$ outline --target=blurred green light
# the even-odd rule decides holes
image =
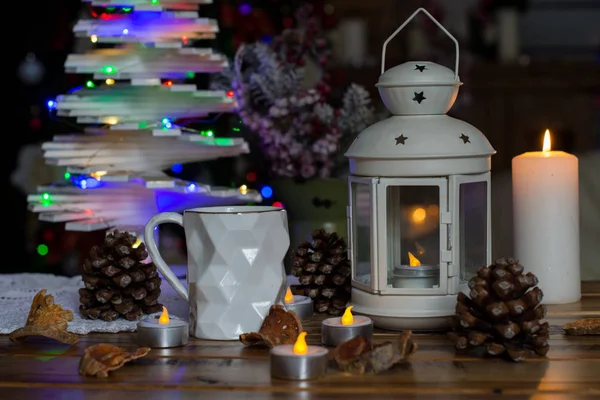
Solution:
[[[44,256],[48,254],[49,250],[48,246],[44,244],[41,244],[37,246],[37,251],[39,255]]]
[[[64,177],[65,181],[66,180],[70,179],[71,175],[69,172],[65,172]]]

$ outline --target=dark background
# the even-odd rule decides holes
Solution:
[[[470,60],[461,70],[463,86],[459,100],[452,111],[454,116],[470,122],[484,132],[498,153],[493,159],[493,175],[509,171],[511,158],[527,150],[539,150],[544,127],[553,131],[553,148],[583,154],[600,149],[600,0],[575,1],[561,0],[505,1],[481,0],[469,22],[470,41],[461,44],[462,59]],[[16,167],[19,150],[25,145],[42,143],[58,133],[73,132],[73,127],[63,121],[54,121],[46,110],[45,102],[85,82],[86,77],[63,74],[63,62],[73,47],[72,25],[78,17],[79,10],[89,5],[76,0],[54,0],[12,3],[4,20],[22,28],[9,32],[5,54],[9,55],[10,72],[7,76],[8,129],[4,132],[4,187],[8,201],[4,201],[6,249],[12,261],[1,263],[0,272],[55,271],[79,249],[97,241],[104,233],[65,232],[59,224],[39,224],[26,207],[26,194],[11,184],[10,176]],[[377,106],[381,106],[374,84],[379,76],[379,56],[383,40],[419,6],[427,7],[443,19],[443,14],[433,1],[409,0],[398,1],[380,0],[311,1],[320,11],[326,6],[335,13],[323,15],[332,30],[339,20],[361,18],[366,22],[368,54],[372,62],[361,65],[332,65],[332,74],[340,85],[353,81],[370,88]],[[201,16],[218,18],[221,30],[216,41],[207,44],[231,56],[240,43],[269,38],[291,24],[291,11],[303,2],[270,0],[217,0],[215,4],[201,7]],[[522,11],[521,34],[523,57],[511,65],[497,62],[495,45],[482,39],[485,28],[497,8],[516,5]],[[232,160],[220,160],[199,165],[185,165],[181,174],[182,178],[194,179],[206,170],[211,183],[228,186],[238,179]],[[29,52],[35,53],[45,70],[43,81],[33,86],[25,84],[13,75]],[[388,66],[405,61],[406,44],[400,37],[389,53]],[[57,245],[53,257],[42,258],[34,251],[40,237]],[[250,16],[239,13],[242,1],[252,5],[254,12]],[[229,123],[232,117],[225,117],[210,123],[210,130]],[[197,77],[198,86],[206,85],[206,77]],[[260,163],[255,157],[248,162]]]

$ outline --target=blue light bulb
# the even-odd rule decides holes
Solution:
[[[273,193],[273,191],[271,187],[267,186],[263,186],[261,189],[261,194],[263,198],[268,198],[272,197]]]

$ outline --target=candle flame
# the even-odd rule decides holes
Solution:
[[[161,324],[169,324],[170,320],[168,312],[166,307],[163,306],[163,310],[161,315],[158,320],[158,323]]]
[[[345,311],[342,317],[341,316],[341,321],[342,325],[349,325],[353,324],[354,320],[354,318],[351,312],[351,311],[353,308],[353,306],[348,306]]]
[[[301,332],[298,337],[293,347],[293,353],[298,355],[302,355],[307,353],[308,351],[308,347],[306,343],[305,338],[307,334],[306,332]]]
[[[290,304],[294,303],[294,297],[291,291],[290,287],[288,287],[286,291],[286,293],[284,299],[285,304]]]
[[[544,135],[543,144],[543,152],[550,152],[551,150],[551,137],[550,132],[547,128]]]
[[[416,267],[421,266],[421,263],[418,258],[417,258],[410,252],[408,252],[409,262],[410,267]]]

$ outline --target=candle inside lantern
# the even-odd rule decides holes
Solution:
[[[271,368],[271,375],[275,378],[295,380],[306,380],[318,378],[326,374],[328,355],[328,350],[320,346],[309,346],[306,342],[306,332],[301,332],[293,345],[282,345],[272,348],[270,352]]]
[[[410,252],[408,252],[409,262],[410,267],[416,267],[421,266],[421,262]]]
[[[373,330],[373,323],[371,319],[365,316],[354,316],[351,311],[354,306],[348,306],[345,311],[342,317],[334,317],[325,319],[322,323],[322,344],[329,346],[336,346],[346,341],[358,336],[362,336],[369,340],[371,339]]]
[[[408,253],[409,265],[401,265],[395,267],[392,282],[392,286],[395,288],[418,288],[431,288],[439,286],[439,267],[430,266],[421,264],[420,260],[409,251]]]
[[[189,333],[189,326],[188,322],[174,317],[170,317],[167,308],[163,306],[163,310],[160,316],[147,318],[139,322],[137,326],[137,340],[140,345],[153,348],[164,348],[184,346],[188,343]]]
[[[550,131],[545,130],[542,151],[524,153],[512,159],[514,242],[514,254],[524,266],[538,277],[540,286],[544,292],[544,304],[560,304],[578,301],[581,296],[579,238],[579,205],[578,160],[574,155],[552,149]]]
[[[309,296],[293,295],[289,286],[288,287],[285,294],[284,299],[284,306],[286,310],[290,311],[294,311],[302,321],[308,320],[313,317],[313,301]]]

